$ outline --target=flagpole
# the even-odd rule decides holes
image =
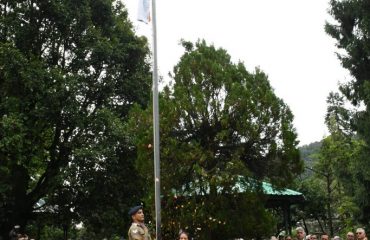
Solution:
[[[157,52],[157,40],[156,17],[156,0],[152,0],[152,17],[153,39],[153,77],[152,75],[153,81],[153,125],[154,147],[154,168],[155,190],[155,204],[156,226],[156,239],[161,240],[161,210],[160,187],[160,150],[159,146],[160,142],[159,133],[159,114],[158,91],[158,75]]]

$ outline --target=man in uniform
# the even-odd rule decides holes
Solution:
[[[129,240],[151,240],[151,236],[150,236],[148,228],[145,226],[144,222],[144,218],[143,207],[140,205],[134,207],[130,209],[128,213],[131,217],[132,221],[132,224],[128,232],[128,236]]]

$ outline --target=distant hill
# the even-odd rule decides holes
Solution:
[[[321,141],[317,141],[301,147],[299,147],[301,158],[304,161],[305,167],[312,168],[315,160],[316,160],[316,156],[315,155],[319,153],[322,143]],[[305,177],[309,176],[313,173],[310,171],[305,169],[305,171],[303,174],[304,178]]]
[[[307,167],[312,167],[312,164],[315,159],[315,157],[314,155],[318,153],[320,150],[322,143],[321,141],[317,141],[301,147],[299,147],[299,152],[300,150],[301,157]]]

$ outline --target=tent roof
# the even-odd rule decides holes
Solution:
[[[287,188],[281,190],[277,190],[273,188],[271,184],[266,182],[263,182],[263,190],[265,194],[270,195],[281,195],[298,196],[303,196],[303,194],[297,191],[292,190]]]

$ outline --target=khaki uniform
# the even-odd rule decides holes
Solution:
[[[151,238],[147,227],[143,224],[136,223],[132,223],[132,224],[128,232],[128,239],[131,240],[151,240]]]

